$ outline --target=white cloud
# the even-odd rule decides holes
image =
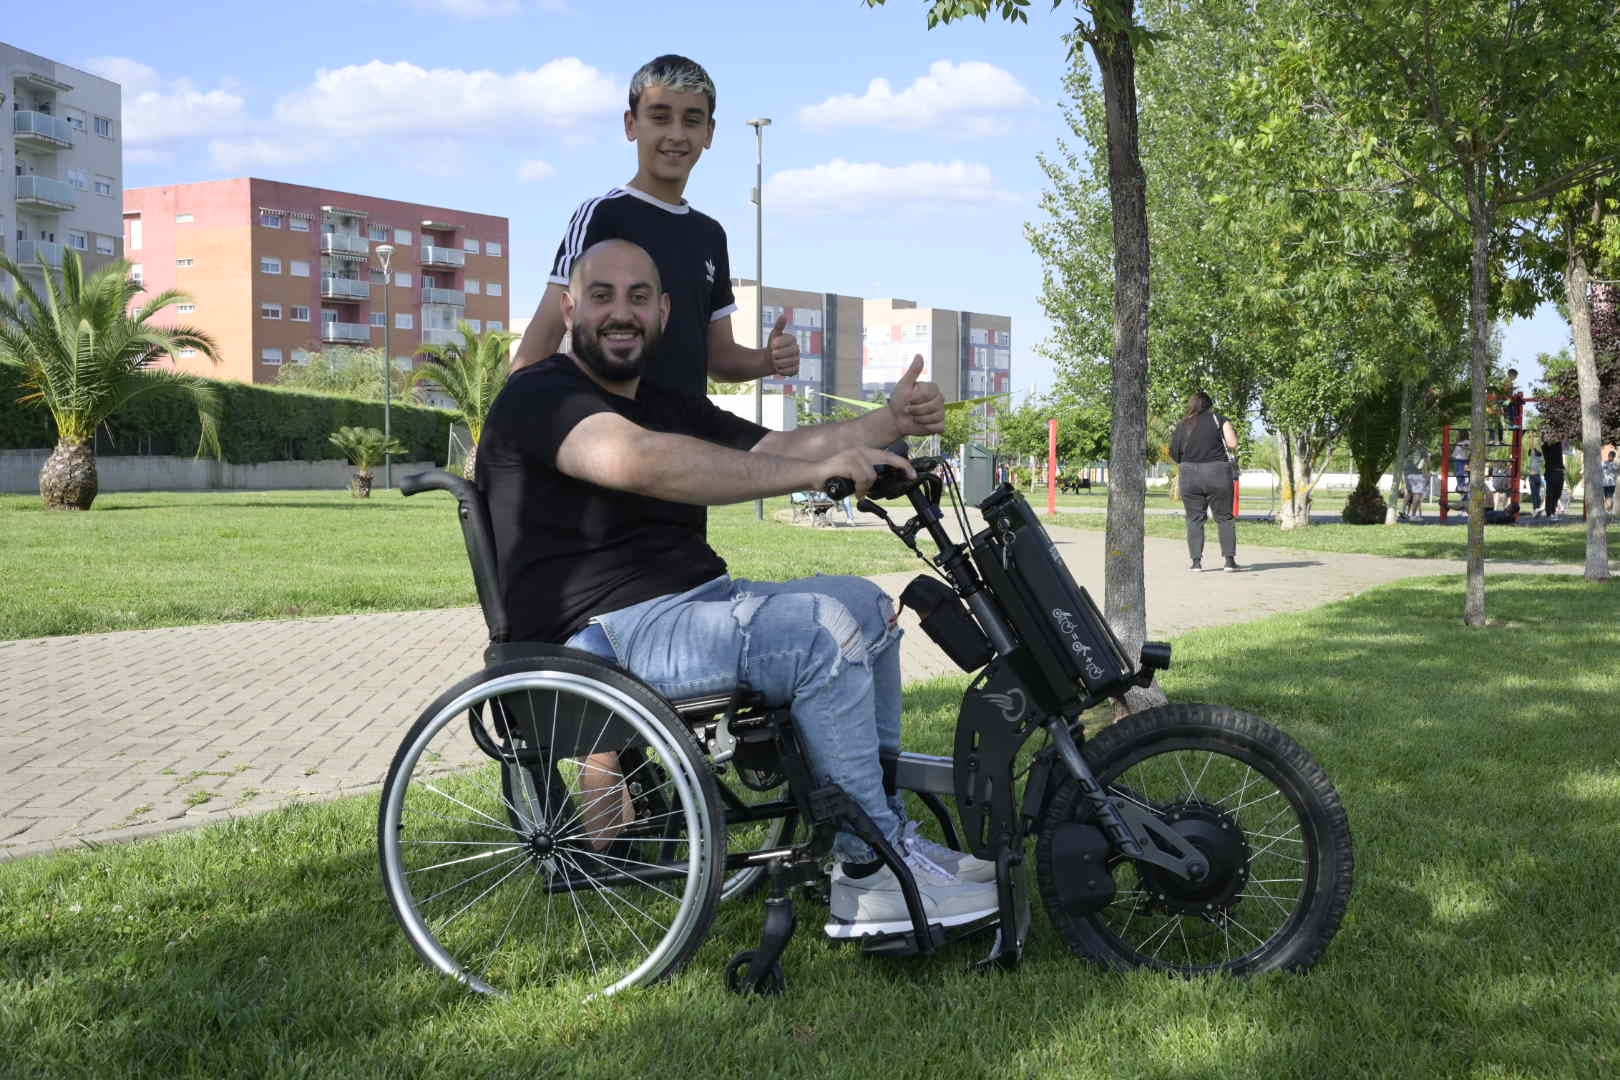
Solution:
[[[317,72],[312,85],[279,99],[274,118],[285,129],[347,137],[406,132],[438,133],[482,124],[506,136],[528,123],[562,130],[620,111],[621,90],[615,81],[577,58],[555,59],[536,69],[508,74],[445,68],[425,69],[407,62],[387,63],[377,61]]]
[[[847,214],[879,209],[937,209],[948,206],[994,205],[1015,202],[1018,197],[997,188],[990,169],[982,164],[957,161],[946,163],[920,162],[897,166],[836,160],[807,169],[784,170],[773,175],[766,183],[766,207],[794,213],[834,212]]]
[[[415,6],[424,10],[433,11],[464,19],[474,19],[509,16],[518,13],[521,9],[521,4],[516,0],[415,0]]]
[[[329,155],[320,144],[290,142],[284,139],[260,136],[241,139],[214,139],[208,145],[210,159],[215,167],[233,173],[245,172],[257,168],[275,169],[304,163]]]
[[[531,159],[521,162],[518,171],[518,179],[523,182],[532,182],[545,180],[555,175],[556,170],[550,163],[536,159]]]
[[[204,91],[188,78],[164,78],[156,69],[129,58],[109,56],[91,59],[86,65],[92,72],[121,84],[123,109],[122,137],[126,146],[138,147],[190,138],[239,132],[248,125],[244,98],[224,87]]]
[[[929,73],[896,94],[888,80],[873,78],[863,96],[839,95],[797,111],[799,122],[818,130],[855,126],[872,126],[896,130],[955,129],[967,134],[988,135],[1003,130],[1005,115],[1035,108],[1040,103],[1011,73],[988,63],[973,61],[956,64],[941,59],[930,66]]]

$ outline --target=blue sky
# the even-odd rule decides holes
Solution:
[[[640,63],[662,52],[682,52],[705,64],[718,85],[717,133],[686,194],[728,229],[734,274],[753,276],[755,139],[745,120],[766,115],[766,284],[868,296],[889,296],[1012,316],[1014,394],[1050,386],[1050,366],[1034,351],[1049,329],[1039,306],[1040,266],[1023,238],[1044,182],[1034,157],[1067,133],[1059,110],[1070,15],[1033,3],[1028,26],[975,22],[927,31],[924,0],[894,0],[874,11],[857,0],[690,0],[683,4],[619,0],[354,0],[339,4],[287,0],[243,18],[188,0],[143,6],[88,0],[67,20],[47,5],[12,5],[2,32],[10,44],[115,78],[124,84],[126,187],[251,175],[502,215],[511,219],[512,316],[530,313],[568,215],[580,201],[632,176],[635,160],[619,121],[627,79]],[[1521,361],[1568,343],[1567,325],[1548,307],[1507,329],[1507,358]],[[381,114],[387,131],[362,137]]]

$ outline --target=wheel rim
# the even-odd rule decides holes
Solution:
[[[542,670],[508,675],[480,684],[443,706],[402,752],[383,799],[383,871],[389,896],[414,948],[435,967],[481,992],[495,992],[519,981],[578,982],[590,997],[657,979],[681,958],[692,935],[702,932],[706,891],[715,871],[715,825],[693,764],[657,717],[634,698],[588,676]],[[633,783],[657,777],[639,793],[662,799],[662,821],[637,818],[625,829],[603,824],[602,808]],[[643,762],[628,768],[620,785],[606,784],[578,758],[548,751],[552,746],[573,751],[619,749],[636,743]],[[497,762],[477,746],[469,727],[469,711],[480,716],[508,757]]]
[[[1114,901],[1092,918],[1094,925],[1136,964],[1196,971],[1242,967],[1288,935],[1310,905],[1318,840],[1302,800],[1266,762],[1246,760],[1227,750],[1195,745],[1150,748],[1101,779],[1110,794],[1150,810],[1206,856],[1211,875],[1199,883],[1177,882],[1171,874],[1118,857],[1110,863],[1118,889]]]

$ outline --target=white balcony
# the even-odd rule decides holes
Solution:
[[[63,261],[65,249],[62,244],[40,241],[21,240],[17,244],[17,256],[16,260],[19,265],[44,265],[53,268],[59,267]]]
[[[450,329],[424,328],[421,332],[421,340],[423,345],[446,345],[458,343],[462,340],[458,331]]]
[[[52,150],[73,147],[74,127],[64,119],[33,111],[18,111],[13,113],[13,131],[18,142]]]
[[[58,212],[75,209],[77,203],[76,189],[62,181],[36,175],[16,176],[16,202],[18,206],[53,212]]]
[[[463,252],[449,248],[429,245],[421,247],[420,261],[423,266],[454,267],[463,267],[465,263],[465,257]]]
[[[360,343],[369,344],[371,340],[371,329],[369,325],[326,320],[322,324],[321,340],[325,342],[351,344]]]
[[[458,306],[465,306],[465,293],[460,290],[425,286],[422,290],[422,303],[427,304],[444,304]]]
[[[322,277],[321,286],[321,298],[349,301],[367,300],[370,296],[371,284],[367,281],[327,275]]]
[[[337,233],[321,233],[321,250],[323,254],[330,254],[365,258],[369,256],[369,244],[365,238],[355,234]]]

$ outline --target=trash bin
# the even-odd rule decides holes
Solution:
[[[990,449],[975,443],[967,443],[962,446],[962,474],[960,480],[961,492],[966,503],[975,506],[990,494],[995,486],[994,457]]]

